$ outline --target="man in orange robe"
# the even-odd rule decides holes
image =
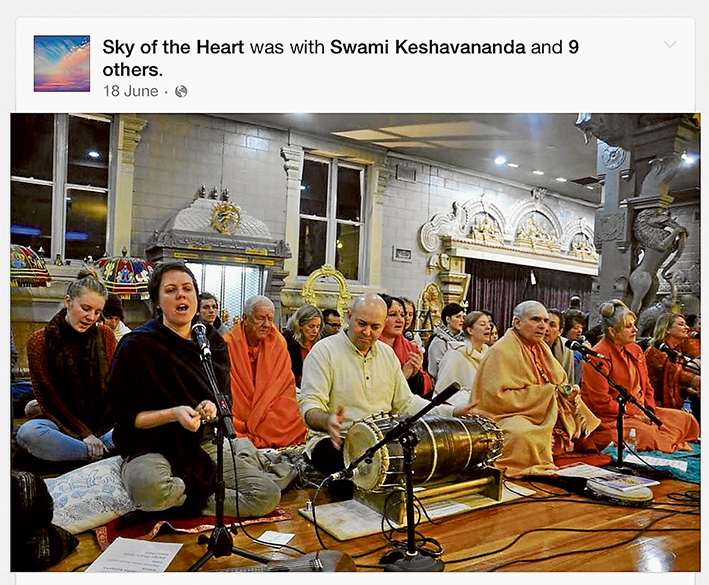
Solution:
[[[303,443],[306,431],[297,403],[295,381],[285,339],[273,324],[274,304],[265,296],[257,295],[245,301],[243,319],[224,335],[231,362],[230,378],[233,403],[232,408],[234,428],[238,436],[247,437],[257,448],[278,448]]]

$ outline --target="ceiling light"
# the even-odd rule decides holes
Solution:
[[[586,188],[590,190],[593,190],[594,188],[594,186],[592,185],[586,185]]]
[[[498,155],[494,160],[494,163],[497,165],[502,165],[506,163],[507,161],[506,157],[502,155]]]
[[[507,163],[507,166],[511,168],[518,168],[519,166],[518,164],[514,163]]]
[[[95,150],[90,150],[86,152],[87,157],[88,157],[92,159],[100,159],[101,156],[99,152]]]
[[[567,179],[563,177],[556,177],[556,179],[555,180],[559,182],[567,182]]]
[[[544,175],[544,172],[540,170],[533,170],[532,173],[536,175]]]
[[[695,164],[698,158],[698,153],[684,152],[681,156],[683,166],[691,166]]]

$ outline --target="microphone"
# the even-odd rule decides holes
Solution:
[[[700,339],[700,332],[696,331],[691,331],[689,335],[691,337],[689,338]]]
[[[407,340],[412,341],[414,341],[414,335],[410,330],[409,332],[408,330],[404,332],[404,336]]]
[[[351,470],[346,468],[338,472],[332,474],[327,478],[332,481],[338,480],[351,479],[358,473],[358,468],[356,468]]]
[[[571,350],[580,352],[583,356],[592,356],[596,357],[600,359],[607,359],[605,356],[583,345],[577,340],[567,339],[564,345]]]
[[[206,327],[203,323],[199,322],[192,325],[192,331],[194,335],[196,341],[203,356],[211,356],[211,352],[209,342],[206,335]]]
[[[654,345],[655,348],[667,354],[672,360],[679,361],[683,361],[687,363],[693,360],[690,358],[671,348],[663,342],[657,340]]]

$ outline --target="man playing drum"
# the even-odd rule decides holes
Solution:
[[[386,304],[379,295],[369,294],[356,298],[347,314],[349,327],[316,343],[304,361],[299,406],[309,430],[305,452],[316,469],[328,475],[343,469],[345,465],[341,448],[343,434],[354,422],[379,413],[391,413],[403,415],[413,415],[428,404],[427,400],[411,393],[397,357],[389,346],[377,341],[382,331],[387,313]],[[432,409],[431,413],[446,416],[461,416],[469,413],[473,407],[466,406],[454,410],[453,406],[445,404]],[[348,483],[334,495],[351,497],[352,483]]]

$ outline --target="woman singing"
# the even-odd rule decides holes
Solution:
[[[184,264],[173,262],[157,266],[150,279],[149,292],[156,318],[127,334],[116,354],[109,383],[111,402],[116,414],[115,443],[124,460],[120,474],[130,495],[141,510],[157,511],[180,505],[187,514],[214,515],[216,467],[216,447],[204,431],[203,420],[217,417],[212,389],[205,371],[199,346],[191,337],[198,310],[198,286],[192,273]],[[257,466],[237,456],[238,511],[241,516],[259,516],[274,510],[280,499],[280,487]],[[230,395],[229,358],[225,343],[213,327],[207,325],[207,334],[217,386],[227,399]],[[234,473],[229,445],[224,445],[225,515],[236,515],[237,494],[234,488]]]
[[[451,347],[444,355],[439,366],[439,375],[437,379],[435,393],[437,394],[444,390],[453,382],[458,382],[461,386],[461,390],[448,401],[455,406],[463,406],[471,402],[470,393],[479,364],[488,348],[491,330],[491,319],[485,312],[474,311],[465,316],[463,330],[467,341],[460,343],[452,342]]]

